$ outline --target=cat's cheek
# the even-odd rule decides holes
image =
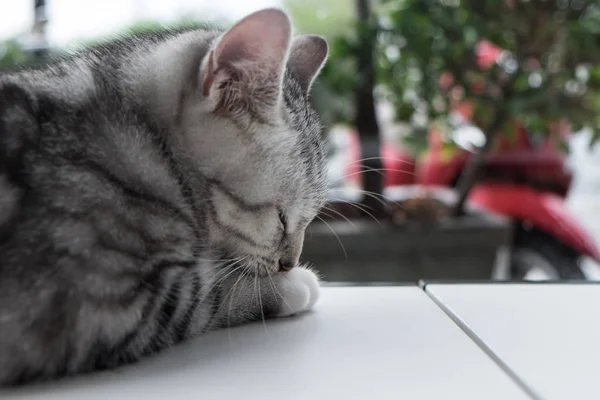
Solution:
[[[280,302],[280,309],[276,316],[279,317],[284,317],[292,315],[311,309],[318,300],[320,292],[319,281],[318,277],[314,272],[302,267],[296,267],[289,272],[277,276],[278,282],[277,281],[278,288],[282,295]]]

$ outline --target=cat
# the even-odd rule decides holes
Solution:
[[[325,154],[319,118],[309,104],[310,87],[327,59],[328,47],[325,39],[316,35],[292,36],[290,20],[282,10],[271,8],[252,13],[227,30],[208,28],[140,34],[94,46],[41,66],[0,75],[0,385],[16,385],[120,366],[208,331],[271,317],[284,317],[310,309],[319,297],[319,281],[315,272],[299,264],[305,229],[326,201]]]

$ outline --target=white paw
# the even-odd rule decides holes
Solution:
[[[319,297],[319,279],[315,273],[302,267],[297,267],[286,273],[282,274],[277,277],[278,281],[278,288],[283,297],[281,301],[281,309],[277,316],[282,317],[292,315],[310,309],[315,304]]]

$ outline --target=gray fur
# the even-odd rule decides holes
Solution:
[[[0,75],[0,384],[15,384],[121,365],[212,329],[299,311],[316,300],[301,300],[301,307],[288,304],[301,295],[293,292],[290,279],[312,280],[315,275],[298,267],[288,274],[279,272],[279,263],[289,267],[297,264],[305,229],[325,200],[324,157],[318,120],[308,103],[308,84],[318,72],[327,51],[307,68],[293,51],[282,60],[285,71],[256,64],[239,65],[238,75],[220,72],[208,96],[202,93],[203,73],[207,71],[207,56],[224,36],[221,30],[200,29],[188,31],[146,34],[93,47],[41,68]],[[268,10],[254,14],[285,32],[285,22],[280,11]]]

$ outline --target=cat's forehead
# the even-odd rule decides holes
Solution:
[[[290,122],[290,128],[293,132],[295,140],[292,156],[285,158],[288,183],[287,188],[284,192],[287,201],[298,218],[303,218],[308,214],[312,219],[312,214],[321,207],[327,192],[325,177],[325,153],[322,141],[320,124],[316,114],[308,104],[305,98],[292,96],[288,93],[287,105],[291,115]]]

